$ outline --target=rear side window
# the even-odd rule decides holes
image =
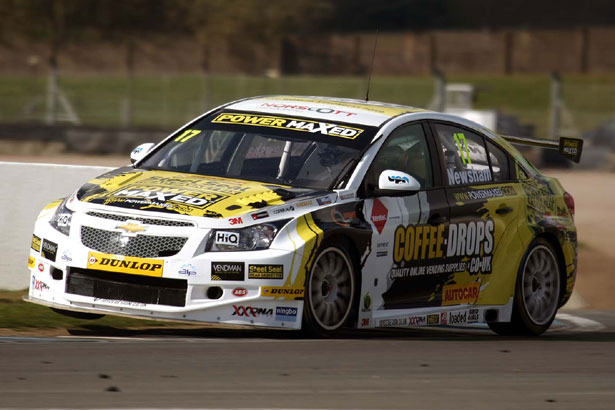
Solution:
[[[445,160],[446,166],[446,173],[445,178],[451,186],[468,185],[473,185],[492,182],[494,179],[489,164],[488,156],[484,140],[480,135],[470,132],[465,129],[449,125],[435,123],[435,128]]]
[[[508,157],[504,151],[496,145],[490,141],[487,141],[487,146],[491,163],[493,177],[494,181],[506,181],[510,180],[510,175]]]

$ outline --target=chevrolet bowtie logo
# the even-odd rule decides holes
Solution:
[[[116,229],[120,229],[130,234],[136,234],[137,232],[141,232],[146,230],[147,229],[138,222],[140,221],[131,221],[129,220],[122,224],[116,226]]]

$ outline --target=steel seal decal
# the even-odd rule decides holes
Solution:
[[[89,252],[88,257],[87,268],[92,269],[120,273],[158,277],[162,277],[164,260],[113,255],[95,252]]]

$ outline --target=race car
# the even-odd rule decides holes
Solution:
[[[558,308],[565,304],[573,290],[577,265],[577,245],[573,199],[555,179],[544,176],[508,141],[550,147],[578,163],[583,141],[566,137],[557,142],[500,136],[476,123],[455,116],[398,105],[327,97],[265,96],[235,101],[211,110],[182,127],[158,144],[142,144],[131,153],[132,165],[113,170],[86,183],[69,196],[46,206],[36,221],[28,263],[32,282],[26,300],[64,313],[96,318],[106,314],[165,320],[220,323],[310,330],[321,335],[334,334],[342,329],[486,324],[497,333],[540,335],[550,327]]]

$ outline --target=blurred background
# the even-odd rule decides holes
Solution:
[[[40,208],[54,198],[65,196],[89,178],[104,171],[103,167],[75,168],[31,163],[119,166],[128,163],[129,151],[142,142],[157,142],[194,117],[224,102],[255,95],[290,94],[364,98],[374,55],[370,99],[456,113],[502,133],[535,138],[580,137],[585,141],[581,164],[572,166],[552,151],[534,149],[523,152],[548,175],[557,177],[576,200],[580,273],[570,306],[615,310],[615,281],[611,278],[615,232],[612,215],[615,204],[615,0],[385,0],[0,0],[0,189],[8,193],[0,203],[0,230],[10,234],[0,235],[2,288],[23,289],[29,284],[25,262],[33,223]]]
[[[558,135],[582,136],[586,142],[582,166],[614,169],[615,133],[615,2],[608,0],[510,0],[502,3],[489,0],[390,0],[383,2],[360,0],[122,0],[1,0],[0,7],[0,155],[33,155],[43,153],[124,154],[143,141],[156,141],[209,108],[238,98],[266,94],[293,94],[364,98],[376,38],[377,42],[370,93],[371,99],[457,113],[482,123],[500,132],[547,139]],[[544,153],[532,159],[566,167]]]

